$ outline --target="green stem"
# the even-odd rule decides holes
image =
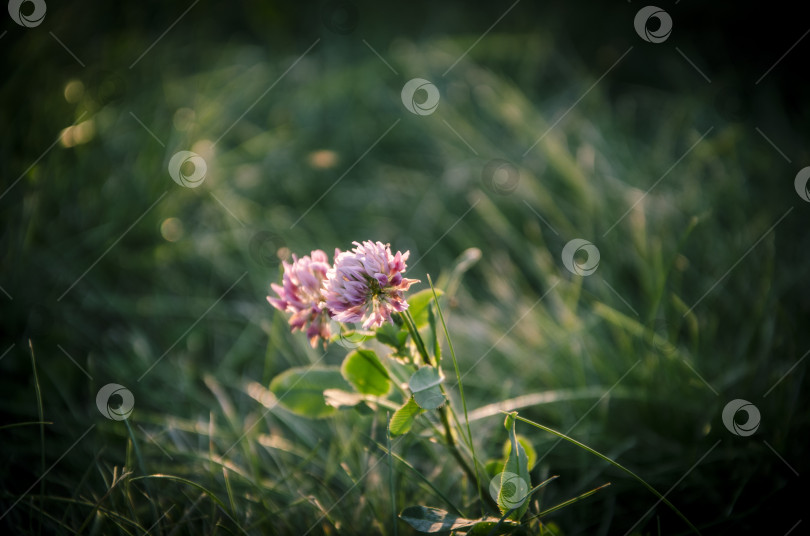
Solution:
[[[474,481],[478,482],[473,473],[459,451],[456,444],[447,420],[446,410],[447,404],[438,410],[439,412],[444,429],[444,435],[433,425],[434,431],[439,435],[443,435],[452,455],[458,462],[463,470]],[[412,316],[408,310],[400,314],[412,338],[425,365],[432,365],[432,364],[423,341],[419,333]]]
[[[392,520],[394,536],[398,536],[398,518],[397,513],[393,464],[391,446],[390,423],[390,413],[387,413],[387,420],[388,424],[386,430],[386,435],[389,469],[389,491],[391,498]]]
[[[451,454],[476,487],[483,508],[484,497],[477,469],[478,464],[473,447],[472,451],[475,470],[471,468],[461,453],[452,432],[448,417],[449,399],[445,394],[448,402],[438,410],[444,430],[444,437]],[[438,364],[432,361],[421,336],[410,312],[406,309],[401,315],[423,361],[427,365],[431,365],[438,368]],[[487,495],[490,500],[491,505],[497,509],[497,504]],[[466,405],[464,402],[465,418],[467,414]],[[456,364],[456,370],[458,376],[458,368]],[[441,390],[444,394],[444,386]],[[462,389],[462,401],[464,401]],[[468,428],[469,434],[469,424],[467,420]],[[455,365],[455,355],[453,355]]]
[[[423,474],[407,461],[399,455],[385,448],[381,443],[374,441],[374,442],[380,450],[386,453],[408,469],[419,479],[429,487],[430,487],[435,494],[452,510],[454,514],[460,517],[464,517],[464,516],[459,507],[454,504],[434,483],[434,482]]]
[[[465,418],[468,439],[473,459],[473,464],[475,468],[475,476],[476,486],[479,492],[479,499],[483,506],[483,496],[480,481],[478,477],[478,462],[475,452],[473,439],[469,422],[468,413],[460,371],[454,349],[438,298],[430,276],[428,273],[427,278],[432,291],[441,323],[445,334],[452,359],[459,389]]]
[[[404,313],[400,313],[404,320],[409,332],[417,347],[419,353],[423,360],[424,364],[429,365],[434,365],[431,361],[424,343],[413,319],[409,311],[405,309]]]
[[[696,533],[700,535],[700,531],[668,500],[659,492],[639,476],[617,462],[580,442],[562,433],[515,414],[516,419],[531,425],[537,428],[557,436],[587,451],[603,460],[608,462],[631,476],[643,485],[671,509]],[[507,414],[505,411],[501,413]]]
[[[476,487],[482,506],[485,498],[490,499],[486,502],[496,511],[498,510],[497,503],[488,495],[483,493],[477,471],[473,470],[462,455],[454,438],[448,418],[448,413],[447,409],[449,404],[449,399],[447,404],[439,409],[440,416],[444,430],[444,434],[449,450],[464,472]]]
[[[543,511],[531,517],[530,519],[537,519],[545,516],[553,512],[568,506],[586,498],[611,485],[609,482],[573,498],[565,501]]]

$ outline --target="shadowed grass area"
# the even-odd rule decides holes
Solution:
[[[427,430],[437,420],[421,416],[412,434],[386,442],[387,411],[344,410],[317,422],[292,415],[267,388],[272,378],[291,367],[339,365],[347,351],[338,345],[313,349],[264,301],[270,283],[279,280],[281,256],[350,247],[352,240],[377,239],[411,252],[408,275],[445,290],[444,312],[464,387],[476,457],[483,463],[503,455],[503,411],[519,410],[522,417],[564,433],[625,466],[661,492],[706,534],[736,534],[754,527],[784,534],[801,516],[789,507],[806,464],[805,361],[810,339],[801,327],[810,303],[802,278],[808,268],[807,208],[791,184],[808,150],[791,150],[790,133],[807,123],[806,110],[790,110],[773,87],[763,85],[764,104],[731,105],[734,74],[716,73],[708,85],[678,55],[639,45],[630,27],[588,56],[554,31],[554,19],[532,32],[520,21],[494,31],[446,72],[507,6],[471,29],[449,29],[387,36],[385,26],[347,37],[326,30],[294,32],[317,12],[294,16],[278,6],[221,14],[226,27],[238,18],[246,36],[189,24],[127,68],[159,33],[103,34],[95,47],[62,20],[50,27],[88,65],[65,67],[47,28],[6,36],[11,51],[43,59],[30,73],[18,64],[2,87],[5,98],[30,93],[32,103],[4,109],[2,122],[16,135],[2,148],[2,286],[12,299],[3,303],[0,426],[3,454],[0,523],[16,533],[103,534],[395,534],[392,512],[414,505],[435,506],[470,518],[481,514],[476,488]],[[561,475],[533,496],[530,513],[538,513],[609,482],[612,486],[543,518],[551,534],[686,534],[690,528],[637,481],[598,457],[524,423],[517,428],[538,451],[533,482]],[[720,419],[725,404],[739,398],[754,402],[763,416],[758,434],[741,438],[728,432]],[[399,91],[416,76],[433,81],[442,96],[435,114],[419,116],[404,110]],[[167,171],[171,156],[182,149],[197,152],[208,164],[204,182],[193,190],[174,183]],[[96,406],[96,392],[110,382],[131,390],[136,404],[128,421],[105,420]],[[596,272],[583,278],[567,270],[560,255],[574,237],[596,244],[601,258]],[[458,415],[463,414],[454,372],[444,360],[448,394]],[[786,144],[793,167],[753,128],[757,125]],[[452,267],[471,247],[481,252],[462,277]],[[488,164],[497,158],[518,175],[490,175]],[[261,26],[288,30],[262,40]],[[166,27],[180,14],[172,12],[156,26]]]

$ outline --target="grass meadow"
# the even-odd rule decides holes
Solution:
[[[810,248],[806,224],[810,206],[794,189],[794,177],[808,162],[808,108],[791,76],[800,66],[804,40],[756,82],[805,30],[786,20],[778,35],[754,47],[733,20],[756,18],[754,11],[724,15],[719,7],[666,3],[675,28],[666,43],[645,42],[632,27],[638,4],[590,7],[586,18],[570,4],[497,3],[483,7],[421,3],[393,6],[356,1],[305,4],[249,2],[235,6],[174,3],[83,5],[49,2],[44,22],[26,29],[5,16],[0,30],[3,53],[0,230],[0,449],[0,525],[6,534],[418,534],[396,515],[408,506],[430,506],[472,517],[492,511],[431,428],[437,417],[426,412],[407,435],[387,437],[388,407],[343,409],[323,420],[297,416],[268,388],[273,378],[291,367],[340,365],[348,350],[340,345],[312,348],[265,299],[289,255],[350,248],[353,240],[379,240],[410,254],[407,275],[443,289],[442,307],[461,373],[473,444],[481,463],[503,456],[505,410],[564,433],[631,470],[675,505],[703,534],[801,533],[800,480],[807,468],[807,372]],[[517,430],[537,451],[531,482],[560,475],[531,498],[533,515],[609,482],[611,486],[513,530],[517,534],[691,534],[690,527],[637,479],[583,448],[519,420]],[[415,77],[429,80],[439,91],[439,106],[426,116],[408,112],[400,95],[404,84]],[[173,182],[167,166],[182,149],[198,154],[207,167],[203,182],[192,189]],[[586,277],[566,269],[561,251],[575,237],[598,247],[599,267]],[[738,398],[753,404],[762,420],[754,435],[738,435],[722,421],[723,408]],[[105,419],[95,398],[111,382],[127,388],[135,406],[126,420]],[[449,404],[463,420],[462,401],[451,361],[443,360]],[[760,25],[776,24],[776,14],[765,14]]]

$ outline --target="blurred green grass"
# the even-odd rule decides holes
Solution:
[[[792,527],[785,497],[791,497],[794,476],[762,441],[727,434],[719,418],[727,400],[752,399],[762,413],[761,436],[801,473],[807,425],[800,366],[765,398],[761,398],[810,348],[802,323],[809,306],[801,278],[809,266],[802,205],[792,189],[793,171],[760,136],[745,113],[729,112],[676,55],[657,67],[674,84],[668,89],[645,83],[646,67],[662,53],[635,44],[614,82],[607,78],[564,113],[635,41],[631,32],[585,60],[547,24],[545,32],[494,31],[450,72],[441,74],[481,35],[468,30],[448,35],[387,38],[380,28],[367,39],[399,73],[391,72],[359,39],[330,33],[257,39],[204,35],[205,27],[172,34],[131,70],[125,68],[154,37],[136,33],[102,38],[109,47],[78,49],[89,68],[59,67],[56,82],[44,68],[14,71],[3,88],[6,98],[30,91],[38,105],[3,110],[3,123],[21,134],[3,146],[3,177],[17,178],[71,120],[92,121],[96,133],[87,143],[50,150],[3,199],[1,284],[14,298],[3,305],[3,371],[2,425],[38,419],[27,340],[35,346],[46,421],[44,465],[37,425],[3,429],[3,522],[16,531],[70,533],[84,524],[93,533],[181,532],[314,533],[392,533],[386,460],[373,441],[384,442],[384,416],[347,413],[316,423],[290,415],[263,391],[273,376],[292,366],[340,363],[344,349],[311,350],[266,303],[264,296],[280,268],[250,253],[257,232],[271,232],[292,252],[349,247],[352,240],[379,239],[411,252],[411,278],[440,277],[466,248],[480,248],[483,259],[464,276],[447,312],[471,409],[529,393],[560,393],[520,411],[616,458],[664,492],[679,481],[668,498],[707,533],[730,533],[755,526]],[[611,480],[612,487],[551,517],[565,534],[610,534],[627,529],[656,502],[653,496],[603,462],[533,430],[521,428],[543,458],[534,475],[561,474],[541,498],[546,507]],[[456,505],[470,515],[476,494],[440,446],[409,435],[395,449]],[[419,75],[436,83],[442,96],[436,114],[422,117],[405,112],[398,95],[404,81]],[[101,419],[94,403],[97,390],[108,382],[122,383],[135,394],[135,411],[127,424]],[[597,244],[603,258],[593,277],[574,277],[563,268],[559,253],[567,241],[578,236]],[[168,160],[178,150],[196,150],[209,164],[205,183],[192,191],[174,184],[167,173]],[[450,506],[408,468],[396,465],[396,504]],[[482,167],[494,157],[513,162],[521,172],[518,188],[507,196],[491,192],[481,179]],[[482,459],[498,456],[504,439],[498,415],[473,421],[476,449]],[[11,45],[35,58],[61,50],[28,32]],[[687,530],[670,512],[658,508],[643,530],[681,533]],[[8,507],[92,425],[96,426],[14,509]],[[795,209],[692,310],[688,311],[792,205]],[[60,93],[70,80],[79,80],[85,88],[77,102],[67,103]],[[788,113],[776,98],[765,105],[775,129]],[[644,193],[711,127],[711,132],[642,199]],[[153,479],[131,479],[158,473],[180,476],[200,485]],[[68,32],[63,22],[53,30],[80,43],[80,27]],[[261,97],[317,38],[315,48]],[[720,443],[693,473],[678,481],[719,439]],[[123,467],[135,474],[106,493]],[[714,78],[717,87],[733,87],[734,79]],[[175,241],[164,239],[170,217]],[[65,356],[60,347],[87,371],[89,378]],[[31,114],[30,130],[17,126]]]

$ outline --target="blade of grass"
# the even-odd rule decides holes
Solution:
[[[415,475],[432,489],[440,499],[442,499],[448,507],[452,510],[454,514],[460,517],[464,517],[464,516],[458,507],[433,484],[433,482],[424,475],[406,460],[400,456],[386,449],[386,447],[376,441],[374,442],[377,447],[391,456],[397,461],[406,467]]]
[[[162,532],[159,527],[159,524],[162,519],[173,509],[175,505],[171,505],[161,516],[154,524],[150,526],[147,530],[146,536],[148,536],[155,527],[158,527],[158,531],[162,534]]]
[[[55,523],[64,530],[70,533],[75,534],[81,534],[72,528],[63,521],[49,514],[42,508],[32,503],[30,507],[37,511],[42,515],[50,520]]]
[[[183,495],[190,501],[192,501],[190,505],[186,507],[181,518],[174,524],[174,527],[168,536],[173,536],[178,533],[183,525],[188,522],[191,514],[197,507],[199,503],[203,500],[206,495],[203,491],[197,499],[193,499],[184,492],[183,491]]]
[[[391,446],[390,423],[390,412],[387,412],[386,417],[386,437],[389,467],[389,491],[391,498],[392,520],[393,530],[394,536],[398,536],[398,523],[396,501],[394,477]]]
[[[627,468],[617,462],[580,442],[562,433],[540,424],[520,416],[516,415],[517,419],[525,423],[552,434],[573,444],[608,462],[631,476],[643,485],[677,514],[696,534],[701,535],[700,531],[677,508],[659,492],[639,476]]]
[[[44,428],[44,416],[41,392],[37,371],[34,351],[31,339],[28,340],[29,344],[32,368],[33,372],[38,413],[40,425],[40,442],[41,464],[41,472],[44,476],[46,470],[45,463]],[[37,534],[41,534],[42,522],[42,513],[40,509],[40,514],[38,517],[38,523]],[[45,482],[45,478],[40,479],[40,495],[44,496]]]
[[[128,518],[113,510],[107,509],[103,507],[98,507],[98,511],[102,513],[113,520],[117,519],[130,525],[140,530],[141,533],[146,533],[146,528],[139,524],[136,520]],[[76,499],[65,497],[33,495],[33,497],[41,502],[48,500],[58,502],[66,502],[74,505],[87,506],[91,508],[95,507],[94,503],[84,500]]]
[[[232,512],[236,513],[236,507],[233,492],[230,481],[230,478],[226,467],[222,465],[223,476],[228,496],[231,509]]]
[[[588,497],[594,494],[600,490],[607,487],[611,485],[611,483],[607,483],[600,486],[573,498],[558,504],[535,515],[530,518],[532,519],[536,519],[549,514],[555,511],[575,503]]]
[[[110,486],[101,498],[99,498],[77,531],[79,533],[83,533],[84,530],[93,518],[101,505],[122,480],[132,474],[132,472],[126,472],[116,478],[115,472],[114,475],[113,480]]]
[[[482,518],[483,516],[483,497],[478,470],[478,464],[469,422],[468,411],[462,381],[454,348],[439,302],[438,296],[433,285],[430,274],[426,274],[431,289],[433,293],[434,299],[439,317],[441,323],[445,334],[453,363],[458,385],[464,413],[467,432],[470,447],[473,459],[474,472],[482,510]]]
[[[208,431],[209,461],[209,474],[210,476],[209,481],[212,485],[215,480],[214,474],[215,468],[213,461],[213,440],[215,429],[214,415],[213,411],[209,411]],[[211,502],[210,519],[216,519],[217,515],[216,510],[216,505]],[[217,397],[220,406],[224,408],[222,405],[222,398]],[[218,393],[214,392],[215,396]]]
[[[137,519],[136,509],[131,491],[131,479],[128,479],[124,484],[123,493],[124,497],[124,501],[133,519]],[[135,462],[134,459],[134,447],[131,439],[128,439],[125,451],[125,468],[134,469]]]
[[[432,363],[430,359],[424,343],[412,317],[409,311],[407,309],[401,314],[404,320],[407,328],[414,342],[421,357],[426,365],[432,365],[436,366],[436,364]]]
[[[479,498],[481,501],[482,515],[483,517],[483,499],[480,482],[478,475],[477,469],[472,469],[461,454],[456,443],[447,415],[449,407],[451,412],[452,411],[449,402],[443,406],[438,410],[442,424],[444,428],[444,436],[451,454],[457,461],[461,467],[478,488]],[[427,350],[412,316],[408,310],[404,310],[403,317],[410,333],[425,364],[436,366],[438,369],[438,363],[431,363]],[[434,296],[437,295],[433,290]],[[474,457],[474,463],[477,463]],[[443,386],[441,391],[444,392]]]
[[[484,518],[483,505],[483,498],[480,481],[477,470],[470,467],[466,460],[462,455],[459,445],[455,439],[448,417],[449,413],[458,422],[448,400],[448,402],[440,408],[438,410],[440,418],[444,431],[443,435],[447,443],[448,448],[451,454],[456,460],[461,468],[468,476],[478,489],[479,499],[482,501],[481,506],[482,511],[481,514]],[[496,503],[492,501],[491,506],[496,507]]]
[[[124,419],[123,423],[124,422],[127,428],[130,437],[132,448],[138,463],[140,469],[142,473],[146,474],[147,473],[140,449],[134,435],[129,423],[129,419]]]
[[[77,498],[79,493],[84,487],[94,467],[97,463],[105,449],[103,446],[96,454],[79,481],[79,482],[73,485],[73,499]],[[62,521],[65,523],[72,510],[73,504],[68,504],[62,516]]]
[[[650,306],[647,322],[651,322],[654,318],[660,306],[674,270],[676,270],[676,261],[684,250],[688,240],[692,232],[696,227],[699,221],[698,217],[693,216],[682,233],[677,241],[670,258],[667,262],[662,262],[663,265],[659,267],[661,272],[658,283],[649,297]]]
[[[128,418],[123,421],[125,423],[130,439],[133,450],[142,474],[147,474],[140,447],[139,446],[129,422]],[[158,510],[154,502],[151,498],[154,494],[149,481],[143,483],[146,490],[145,496],[150,497],[149,502],[153,519],[158,519]],[[127,485],[130,482],[136,479],[127,479]],[[128,486],[126,491],[129,491]]]
[[[225,514],[232,520],[234,519],[228,514],[228,510],[225,504],[215,493],[198,483],[188,479],[174,475],[160,474],[153,474],[132,478],[132,481],[156,479],[165,479],[185,484],[193,487],[207,494],[216,505],[220,507]]]
[[[441,362],[441,348],[436,327],[435,315],[433,312],[433,307],[428,306],[428,321],[430,328],[431,337],[431,341],[430,341],[437,366],[440,366]]]
[[[21,426],[33,425],[37,425],[54,424],[50,421],[31,421],[29,422],[25,422],[9,424],[0,426],[0,430]]]

